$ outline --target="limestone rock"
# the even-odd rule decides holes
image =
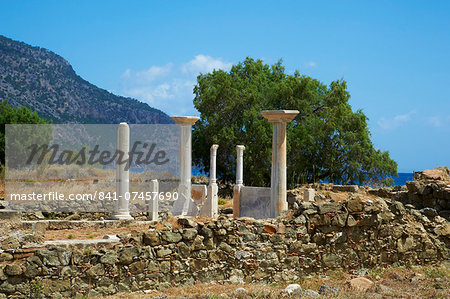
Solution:
[[[143,240],[144,244],[152,246],[156,246],[161,244],[161,242],[158,233],[155,231],[148,231],[143,234]]]
[[[15,264],[7,264],[4,269],[4,273],[8,275],[9,276],[18,276],[22,274],[23,273],[23,269],[22,269],[21,265]]]
[[[317,205],[320,214],[333,213],[340,211],[342,206],[341,203],[337,202],[322,202],[324,203],[320,203]]]
[[[102,264],[96,264],[86,271],[86,275],[89,277],[95,277],[104,275],[105,273],[104,265]]]
[[[347,208],[350,213],[357,212],[362,212],[364,207],[364,205],[360,197],[356,197],[347,201]]]
[[[301,296],[302,290],[301,286],[297,284],[290,284],[284,289],[284,293],[291,296]]]
[[[165,241],[169,243],[176,243],[182,240],[182,236],[180,233],[169,231],[165,231],[161,233],[161,238]]]
[[[119,253],[119,261],[121,264],[128,265],[132,263],[134,258],[139,256],[140,252],[140,250],[136,247],[132,246],[134,247],[126,247],[122,249]]]
[[[319,293],[313,290],[308,289],[303,292],[303,296],[307,298],[314,298],[320,296]]]
[[[0,262],[9,261],[13,260],[13,256],[11,254],[4,252],[0,254]]]
[[[319,294],[321,295],[332,296],[336,296],[338,293],[338,288],[336,287],[326,285],[322,285],[319,289]]]
[[[189,241],[195,239],[195,238],[197,235],[197,230],[193,228],[188,228],[183,230],[182,238],[185,240]]]
[[[375,283],[368,279],[364,277],[358,277],[352,279],[347,282],[347,286],[354,290],[359,291],[366,291],[371,288],[375,285]]]
[[[118,261],[118,255],[113,251],[112,251],[105,253],[100,259],[100,263],[102,263],[108,265],[112,265],[116,264],[117,259]]]

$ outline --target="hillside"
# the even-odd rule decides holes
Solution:
[[[137,100],[115,95],[88,82],[76,74],[70,64],[62,57],[44,48],[34,47],[21,42],[15,41],[0,35],[0,100],[7,99],[12,106],[19,107],[24,105],[38,112],[40,116],[52,120],[56,123],[118,123],[124,121],[131,123],[173,123],[169,116],[163,112]]]

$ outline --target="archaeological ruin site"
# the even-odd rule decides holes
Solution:
[[[77,182],[91,188],[100,188],[114,192],[117,198],[114,206],[89,212],[74,209],[76,202],[65,203],[69,209],[52,210],[52,205],[43,206],[36,200],[28,210],[17,210],[24,203],[11,200],[6,193],[0,209],[0,298],[82,298],[132,294],[146,298],[165,298],[164,291],[175,287],[216,286],[227,298],[255,298],[335,296],[352,297],[348,295],[387,298],[389,293],[381,275],[371,271],[384,268],[425,266],[436,267],[449,259],[450,237],[450,175],[447,167],[418,171],[406,186],[385,188],[325,183],[305,184],[289,191],[287,187],[286,125],[299,113],[295,110],[268,110],[260,114],[273,125],[271,187],[247,186],[243,171],[243,157],[252,144],[236,144],[235,180],[229,196],[221,196],[216,170],[217,153],[221,150],[220,144],[210,144],[210,168],[208,177],[192,177],[192,127],[199,117],[173,117],[178,133],[176,147],[177,163],[175,180],[164,168],[164,176],[155,172],[135,172],[126,164],[118,164],[104,172],[112,178],[109,185],[102,181],[102,169],[89,170],[88,180]],[[321,283],[314,289],[302,289],[299,282],[306,283],[317,275],[324,276],[337,271],[351,275],[344,286],[335,286],[331,283]],[[132,146],[133,126],[123,123],[114,127],[117,133],[117,149],[127,156]],[[7,184],[29,192],[44,189],[45,181],[20,181],[7,175]],[[279,285],[276,295],[258,297],[250,292],[253,285]],[[59,193],[69,190],[76,180],[74,176],[64,180],[48,179],[53,184],[59,184]],[[129,195],[136,190],[149,192],[152,196],[138,202],[131,200]],[[154,161],[163,161],[167,158],[161,154]],[[42,167],[41,172],[50,175],[51,171]],[[444,285],[441,295],[448,291]],[[433,284],[442,284],[438,278]],[[414,277],[407,277],[409,284]]]

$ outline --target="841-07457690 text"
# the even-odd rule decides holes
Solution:
[[[78,193],[76,194],[72,193],[67,195],[60,192],[36,193],[35,192],[29,193],[14,193],[10,194],[10,200],[15,201],[61,201],[70,200],[93,201],[97,200],[102,201],[115,201],[124,198],[127,200],[139,200],[143,201],[158,200],[162,201],[165,200],[178,200],[178,192],[174,191],[174,192],[126,192],[123,196],[116,193],[118,192],[100,192],[96,191],[93,193]]]

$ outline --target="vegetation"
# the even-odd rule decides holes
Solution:
[[[248,57],[244,62],[234,65],[229,72],[221,70],[199,75],[194,90],[195,95],[194,104],[201,114],[201,119],[194,125],[193,142],[193,152],[194,162],[206,172],[210,167],[209,147],[214,143],[219,144],[217,163],[218,177],[227,180],[235,180],[235,146],[241,144],[246,146],[244,157],[244,180],[247,185],[261,186],[270,184],[272,131],[272,125],[260,115],[261,110],[284,109],[295,109],[301,111],[287,127],[288,183],[292,186],[299,183],[312,182],[327,179],[332,182],[352,183],[357,182],[362,183],[374,178],[382,180],[388,175],[397,175],[397,163],[390,158],[388,153],[374,148],[367,125],[367,118],[361,110],[353,112],[348,102],[350,97],[345,80],[332,81],[328,87],[317,80],[301,74],[297,71],[292,75],[287,75],[281,61],[271,66]]]
[[[24,106],[20,108],[16,108],[9,105],[7,100],[3,100],[5,101],[0,102],[0,162],[2,166],[5,165],[5,134],[6,124],[45,124],[52,123],[38,116],[38,114]],[[27,140],[32,143],[34,140],[42,142],[43,138],[45,140],[51,138],[51,131],[47,130],[38,130],[34,127],[30,127],[28,128],[22,128],[25,130],[32,130],[33,134],[30,133],[25,136],[33,136],[32,140]],[[14,160],[10,162],[15,162],[20,161],[24,159],[23,153],[16,153],[14,157],[10,157]],[[19,149],[19,146],[14,146],[15,149]],[[12,139],[11,142],[15,142]],[[9,135],[13,136],[14,134]]]

